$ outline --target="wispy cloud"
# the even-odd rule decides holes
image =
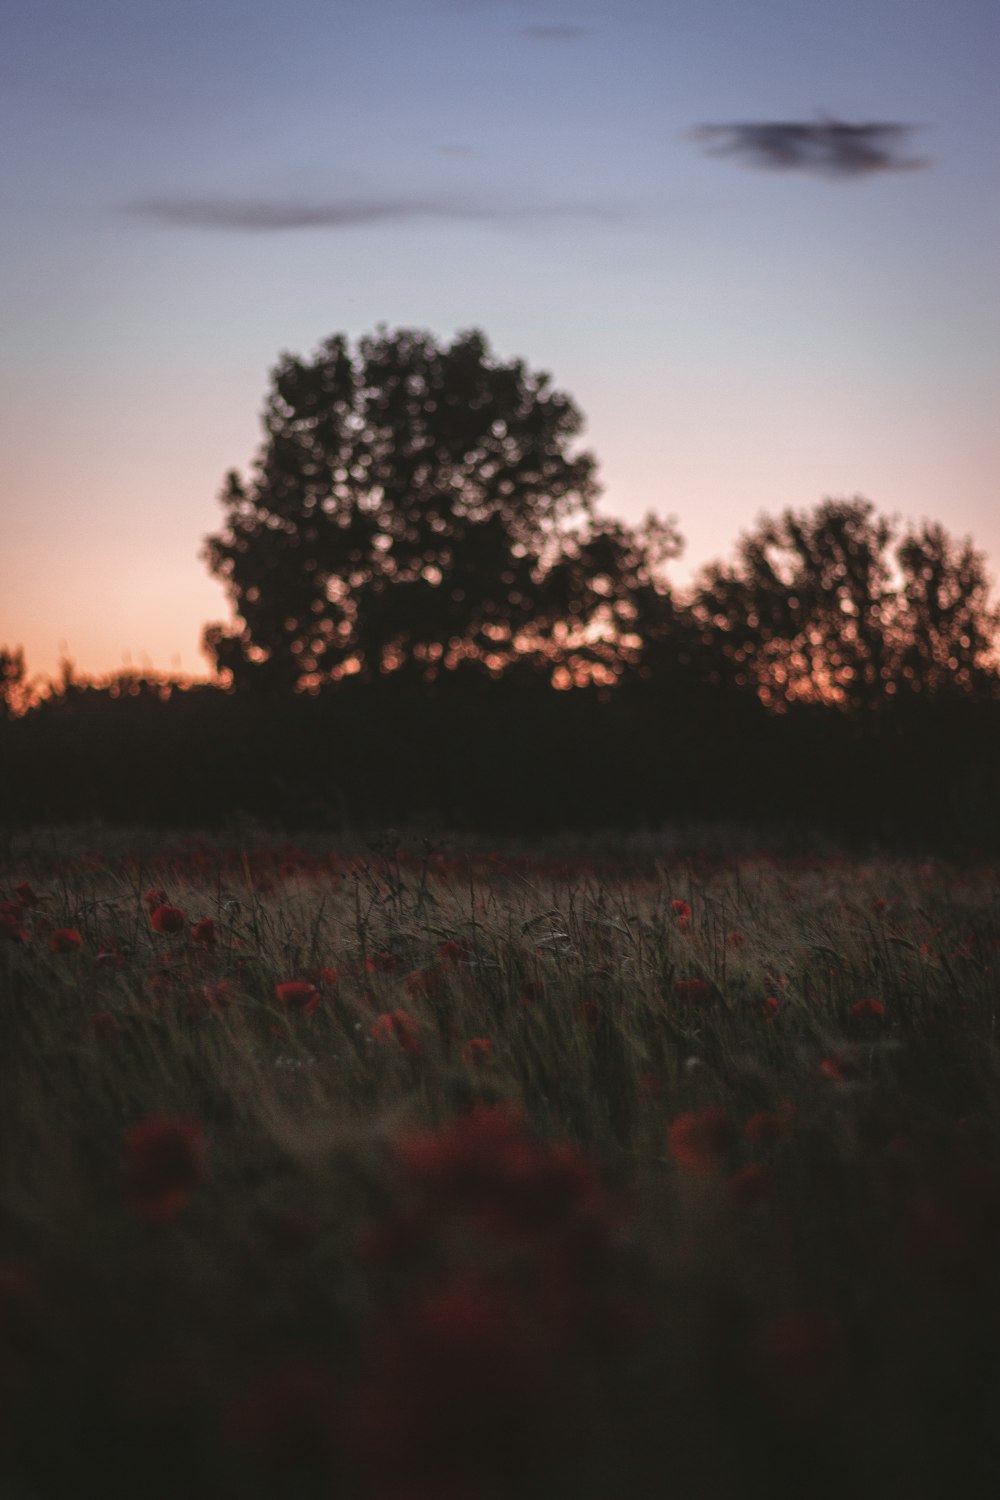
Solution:
[[[563,25],[531,25],[521,28],[520,34],[532,40],[566,42],[578,40],[591,34],[591,28],[583,26],[567,24]]]
[[[811,123],[790,121],[701,125],[691,133],[713,155],[735,157],[747,165],[772,170],[798,171],[838,179],[848,179],[886,172],[917,169],[929,165],[926,159],[899,155],[900,149],[917,127],[895,123],[848,124],[831,118]]]
[[[506,222],[567,217],[609,218],[609,211],[598,206],[566,204],[514,206],[465,204],[397,199],[340,199],[318,200],[250,198],[245,199],[165,197],[130,202],[119,206],[119,210],[163,227],[230,232],[259,233],[316,229],[346,229],[382,223],[403,223],[423,219]]]

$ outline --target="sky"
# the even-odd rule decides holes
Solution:
[[[284,351],[306,356],[337,331],[355,338],[377,326],[425,328],[446,342],[460,329],[482,328],[498,357],[547,371],[587,417],[582,443],[598,458],[602,513],[635,521],[649,511],[675,518],[687,547],[669,577],[682,589],[761,515],[859,493],[904,522],[928,517],[976,541],[1000,576],[1000,114],[996,101],[1000,6],[986,0],[327,0],[5,0],[0,18],[0,644],[24,646],[30,673],[54,674],[65,656],[87,675],[133,666],[202,676],[201,627],[231,617],[227,599],[198,554],[223,518],[217,499],[227,470],[252,464],[271,370]]]

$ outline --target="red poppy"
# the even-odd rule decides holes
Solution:
[[[736,949],[744,946],[747,940],[746,935],[742,930],[736,929],[727,933],[725,941],[727,949]]]
[[[885,912],[888,904],[887,900],[882,897],[876,897],[871,900],[870,907],[873,913],[880,915]]]
[[[95,956],[95,962],[103,968],[122,968],[125,963],[125,958],[113,947],[100,949]]]
[[[169,904],[169,898],[166,892],[160,889],[154,888],[147,891],[143,898],[151,912],[157,908]]]
[[[778,1014],[781,1008],[781,1002],[775,995],[768,995],[764,1001],[764,1008],[766,1015],[766,1019],[771,1020]]]
[[[49,941],[49,948],[54,953],[68,953],[76,951],[82,946],[83,940],[78,930],[69,928],[61,928],[52,932]]]
[[[161,905],[151,909],[150,916],[151,925],[154,931],[165,934],[175,934],[183,930],[186,924],[186,918],[182,910],[174,906],[168,905]]]
[[[435,969],[413,970],[406,976],[405,983],[407,994],[414,998],[432,998],[441,992],[441,976],[439,971]]]
[[[28,935],[26,930],[21,924],[18,917],[12,913],[0,911],[0,938],[15,942],[23,942],[27,940]]]
[[[690,1000],[701,1000],[707,996],[709,987],[706,981],[701,978],[690,978],[675,981],[674,992],[679,999]]]
[[[744,1125],[743,1134],[745,1140],[754,1145],[771,1145],[783,1137],[787,1127],[786,1120],[771,1111],[761,1111],[751,1116]]]
[[[673,1121],[668,1129],[667,1137],[670,1154],[679,1165],[694,1172],[707,1173],[717,1170],[722,1157],[734,1141],[734,1127],[727,1113],[720,1107],[712,1106],[700,1111],[684,1113]]]
[[[126,1191],[130,1202],[140,1216],[154,1223],[168,1223],[185,1207],[192,1190],[207,1177],[206,1145],[201,1125],[198,1121],[188,1117],[159,1114],[149,1117],[132,1127],[125,1137]]]
[[[872,997],[855,1002],[850,1008],[849,1013],[851,1020],[862,1021],[882,1021],[885,1016],[885,1007],[883,1003]]]
[[[368,955],[365,959],[365,968],[367,972],[394,972],[398,966],[398,959],[388,951],[383,951],[373,955]]]
[[[450,938],[440,944],[437,951],[439,960],[444,963],[454,967],[468,960],[473,956],[470,948],[465,944]]]
[[[821,1075],[829,1081],[838,1083],[846,1080],[842,1061],[834,1057],[826,1057],[819,1062],[818,1069]]]
[[[752,1163],[743,1167],[730,1178],[728,1184],[729,1190],[736,1199],[744,1203],[758,1202],[769,1194],[771,1183],[769,1168],[762,1163]]]
[[[206,917],[195,923],[192,929],[192,940],[207,947],[214,947],[216,940],[216,930],[214,921],[211,917]]]
[[[305,981],[287,981],[275,985],[275,994],[278,1002],[283,1008],[300,1011],[305,1015],[311,1015],[318,1006],[320,997],[319,992],[315,985]]]
[[[689,903],[681,899],[674,899],[671,904],[673,911],[677,917],[684,921],[689,921],[692,916],[692,909]]]
[[[397,1009],[390,1012],[384,1013],[375,1020],[369,1030],[369,1037],[381,1042],[395,1042],[401,1050],[412,1055],[418,1055],[422,1050],[419,1037],[420,1027],[419,1022],[403,1009]]]
[[[472,1038],[465,1042],[461,1049],[460,1054],[462,1062],[469,1066],[480,1066],[491,1058],[494,1052],[494,1041],[489,1038]]]
[[[35,907],[38,903],[38,898],[31,885],[27,882],[20,882],[15,887],[15,893],[22,908]]]
[[[327,988],[336,988],[339,981],[338,971],[334,968],[327,966],[318,968],[315,972],[315,979],[317,984]]]

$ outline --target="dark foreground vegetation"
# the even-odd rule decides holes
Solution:
[[[26,1497],[355,1497],[360,1500],[505,1500],[901,1496],[916,1500],[995,1494],[1000,1471],[995,1415],[1000,1388],[1000,1066],[996,1030],[1000,889],[996,868],[879,860],[689,861],[612,853],[590,859],[303,843],[270,845],[105,833],[7,838],[0,878],[0,1048],[0,1451],[5,1493]]]

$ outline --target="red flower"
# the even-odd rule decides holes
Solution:
[[[441,986],[441,977],[439,971],[433,969],[413,970],[406,976],[405,983],[407,994],[414,998],[432,998],[440,992]]]
[[[320,996],[316,986],[305,981],[287,981],[275,985],[275,994],[279,1005],[287,1009],[299,1010],[305,1015],[310,1015],[315,1011],[319,1003]]]
[[[192,929],[192,940],[207,947],[214,947],[216,940],[216,930],[214,921],[211,917],[206,917],[195,923]]]
[[[92,1014],[91,1025],[95,1034],[102,1037],[114,1035],[122,1030],[122,1025],[112,1011],[104,1011]]]
[[[147,891],[144,896],[144,899],[151,912],[157,908],[169,904],[169,897],[163,890],[154,888]]]
[[[125,958],[113,947],[100,949],[95,956],[95,962],[103,968],[122,968],[125,963]]]
[[[422,1050],[419,1038],[420,1026],[418,1020],[400,1008],[390,1012],[384,1013],[375,1020],[369,1030],[369,1037],[381,1042],[395,1042],[401,1050],[412,1055],[418,1055]]]
[[[692,914],[692,909],[689,903],[681,899],[674,899],[671,904],[673,912],[683,921],[690,921]]]
[[[835,1057],[826,1057],[818,1065],[819,1071],[822,1076],[832,1082],[843,1082],[845,1078],[842,1062]]]
[[[494,1052],[494,1041],[489,1038],[472,1038],[465,1042],[461,1049],[460,1054],[462,1062],[469,1066],[480,1066],[491,1058]]]
[[[449,939],[439,945],[437,952],[440,961],[453,967],[469,960],[472,956],[471,951],[467,945],[458,941]]]
[[[54,953],[68,953],[76,951],[82,946],[83,938],[77,929],[63,928],[52,932],[49,941],[49,948]]]
[[[22,908],[35,907],[38,903],[38,898],[31,885],[27,882],[20,882],[15,887],[15,892]]]
[[[702,1000],[708,995],[708,983],[701,978],[675,980],[674,991],[678,998],[686,1000]]]
[[[714,1106],[695,1112],[688,1112],[676,1118],[668,1128],[668,1148],[675,1162],[689,1170],[700,1173],[709,1173],[718,1169],[721,1157],[733,1143],[734,1129],[731,1120],[722,1108]]]
[[[884,1019],[885,1013],[885,1005],[876,999],[869,998],[858,1001],[851,1006],[849,1011],[850,1019],[858,1021],[880,1021]]]
[[[882,897],[876,897],[871,900],[870,906],[873,913],[880,915],[885,912],[888,904],[887,900]]]
[[[744,946],[747,940],[746,935],[742,930],[735,929],[727,933],[725,941],[727,949],[736,949]]]
[[[315,972],[316,983],[324,987],[331,988],[336,988],[339,981],[338,971],[334,968],[325,966],[320,968]]]
[[[744,1125],[743,1134],[745,1141],[755,1145],[770,1145],[782,1138],[786,1130],[786,1120],[777,1114],[767,1111],[761,1111],[751,1116]]]
[[[367,956],[365,960],[365,968],[367,972],[394,972],[398,966],[398,959],[386,950],[376,954]]]
[[[21,924],[17,916],[13,913],[0,911],[0,937],[14,942],[23,942],[27,940],[28,933]]]
[[[770,1173],[768,1167],[760,1163],[752,1163],[742,1168],[729,1179],[728,1186],[731,1193],[741,1202],[750,1203],[759,1201],[767,1196],[770,1190]]]
[[[777,996],[769,995],[764,999],[764,1008],[767,1020],[772,1020],[779,1012],[781,1008],[781,1003]]]
[[[182,931],[186,924],[185,914],[179,908],[169,905],[161,905],[151,909],[150,916],[151,925],[156,933],[173,934]]]
[[[127,1196],[138,1214],[151,1222],[164,1223],[171,1221],[186,1204],[192,1190],[207,1177],[206,1145],[202,1128],[198,1121],[187,1117],[161,1114],[151,1116],[132,1127],[125,1137],[126,1185]]]

